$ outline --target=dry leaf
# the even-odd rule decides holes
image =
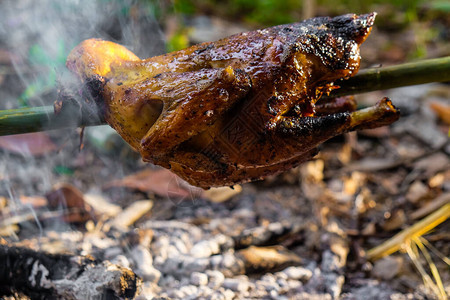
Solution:
[[[358,134],[369,137],[378,138],[382,138],[386,137],[390,135],[391,131],[390,127],[386,126],[382,126],[384,127],[380,127],[372,129],[367,129],[359,131]]]
[[[13,225],[9,225],[5,227],[0,227],[0,236],[7,237],[15,235],[19,232],[20,228],[18,225],[14,224]]]
[[[361,230],[361,234],[365,236],[370,236],[375,234],[376,232],[376,224],[374,222],[370,222]]]
[[[386,231],[391,231],[399,229],[404,225],[406,221],[406,217],[405,212],[401,209],[393,212],[392,213],[389,219],[388,219],[382,224],[382,228]]]
[[[105,188],[118,187],[123,187],[136,190],[147,193],[153,193],[161,197],[178,198],[188,198],[193,199],[203,197],[208,199],[213,202],[223,202],[229,199],[235,195],[241,192],[242,188],[237,185],[232,188],[228,187],[212,188],[206,191],[200,188],[192,186],[168,170],[166,169],[145,169],[141,171],[125,177],[125,178],[113,181],[106,185]]]
[[[44,207],[48,205],[47,199],[43,197],[37,196],[27,196],[21,195],[20,198],[20,202],[24,205],[30,205],[34,208]]]
[[[53,190],[46,194],[47,199],[49,207],[54,209],[58,209],[62,208],[66,210],[65,212],[64,219],[67,222],[85,222],[93,218],[93,209],[84,199],[83,193],[79,189],[72,185],[65,183],[54,186]]]
[[[429,203],[410,214],[410,218],[414,220],[420,219],[421,218],[435,211],[444,205],[450,203],[450,193],[445,193],[434,199]]]
[[[354,162],[343,168],[342,169],[343,172],[350,172],[354,171],[367,172],[374,172],[378,171],[391,169],[403,164],[404,162],[398,159],[380,158],[372,158],[368,157],[358,161]]]
[[[412,203],[417,203],[421,200],[429,197],[430,195],[430,191],[428,187],[420,181],[416,180],[415,182],[411,184],[406,195],[406,199]]]
[[[190,185],[168,170],[164,169],[160,169],[156,170],[152,169],[145,169],[137,173],[127,176],[122,179],[113,181],[104,187],[106,188],[117,187],[123,187],[138,190],[147,193],[152,193],[164,197],[172,197],[183,198],[195,195],[201,195],[203,191],[199,188]]]
[[[280,269],[289,265],[293,265],[301,263],[301,258],[296,254],[287,249],[282,246],[274,246],[262,247],[250,246],[249,248],[243,249],[238,251],[237,254],[244,262],[247,272],[271,272],[275,270]]]
[[[79,189],[72,185],[66,183],[62,183],[54,186],[53,190],[47,193],[46,197],[48,201],[49,206],[53,208],[57,208],[61,206],[61,205],[65,206],[69,208],[75,207],[80,208],[84,207],[85,202],[83,198],[83,193]]]
[[[450,166],[450,160],[449,158],[446,154],[439,152],[437,153],[436,153],[421,159],[417,161],[414,165],[414,169],[417,170],[424,171],[423,175],[427,177],[430,177],[442,170],[448,170]]]
[[[450,125],[450,106],[437,102],[432,102],[431,104],[430,102],[430,107],[442,121],[449,125]]]
[[[104,196],[95,194],[85,194],[84,197],[85,202],[91,206],[95,211],[97,214],[101,214],[102,216],[113,217],[120,213],[122,210],[120,206],[110,203]]]
[[[8,201],[6,197],[2,196],[0,196],[0,213],[1,213],[3,209],[7,206]]]
[[[430,188],[437,188],[441,186],[446,182],[446,178],[445,173],[441,172],[443,173],[438,173],[432,177],[428,180],[428,184]]]
[[[141,201],[137,201],[133,203],[120,213],[112,220],[111,225],[118,229],[125,229],[134,223],[150,210],[153,206],[153,202],[150,200],[143,200]]]
[[[16,135],[4,136],[0,137],[0,148],[4,149],[11,152],[23,155],[27,155],[40,156],[53,151],[57,150],[57,147],[52,141],[46,133],[42,132],[35,132],[37,133],[32,133]]]
[[[17,63],[19,58],[18,55],[16,55],[9,51],[4,49],[0,49],[0,64],[7,65],[12,65],[13,63]]]
[[[240,185],[236,185],[232,187],[226,187],[210,188],[210,189],[203,192],[203,196],[210,200],[211,201],[217,203],[224,202],[228,200],[242,191],[242,187]]]
[[[377,278],[384,280],[391,280],[401,272],[404,267],[404,262],[403,257],[397,256],[387,256],[375,262],[372,272],[372,275]]]

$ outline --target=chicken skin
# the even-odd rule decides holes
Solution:
[[[93,39],[86,40],[73,49],[67,60],[67,66],[84,84],[92,98],[85,101],[95,102],[101,116],[147,161],[169,169],[193,185],[205,188],[230,185],[260,179],[296,166],[315,155],[317,146],[332,137],[349,131],[387,125],[398,119],[399,113],[387,98],[372,107],[355,112],[351,101],[339,99],[322,103],[317,100],[335,88],[333,82],[356,75],[360,64],[359,47],[369,35],[375,19],[375,13],[358,16],[350,14],[332,18],[326,17],[314,18],[301,22],[238,34],[218,41],[199,44],[186,49],[142,60],[124,47],[108,41]]]

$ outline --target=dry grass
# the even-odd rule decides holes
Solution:
[[[373,261],[393,253],[400,250],[406,252],[420,274],[426,286],[441,300],[447,300],[448,298],[438,270],[428,250],[441,259],[450,267],[450,259],[446,257],[431,245],[423,236],[445,221],[450,217],[450,203],[448,203],[412,226],[407,228],[382,244],[372,249],[367,252],[367,258]],[[427,272],[425,264],[423,261],[422,256],[424,257],[430,273]]]

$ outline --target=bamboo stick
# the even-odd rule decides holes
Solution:
[[[341,87],[333,91],[330,96],[335,97],[347,95],[356,94],[407,86],[416,85],[434,82],[441,82],[450,81],[450,56],[432,59],[386,67],[361,70],[357,75],[346,80],[341,81],[334,83]]]
[[[51,118],[54,114],[54,110],[53,106],[44,106],[42,107],[24,108],[0,111],[0,134],[3,135],[23,133],[30,132],[40,131],[49,128],[50,130],[50,124],[57,125],[64,125],[62,124],[58,124],[55,122],[51,122]],[[57,128],[62,128],[62,126]]]
[[[0,136],[50,130],[68,128],[74,128],[82,126],[87,126],[100,125],[105,123],[100,116],[97,115],[93,112],[81,107],[80,104],[66,103],[59,113],[55,113],[55,110],[53,106],[47,106],[6,110],[0,111]]]
[[[362,70],[356,75],[350,79],[335,82],[340,88],[333,91],[329,97],[335,97],[388,89],[392,88],[422,84],[433,82],[441,82],[450,81],[450,56],[446,57],[426,60],[394,66]],[[65,105],[59,114],[55,114],[52,106],[47,106],[31,108],[25,108],[0,111],[0,135],[7,135],[48,130],[72,127],[87,126],[104,124],[102,118],[91,113],[86,114],[79,105]]]

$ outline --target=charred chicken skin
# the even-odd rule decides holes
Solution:
[[[376,13],[363,15],[346,15],[333,18],[324,17],[311,19],[301,22],[238,34],[218,41],[199,44],[183,50],[142,60],[124,47],[108,41],[93,39],[84,41],[71,52],[67,60],[67,67],[88,86],[102,116],[147,161],[169,169],[193,185],[205,188],[228,185],[255,180],[284,171],[299,164],[315,155],[317,146],[332,137],[349,131],[386,125],[398,119],[399,113],[387,98],[372,107],[355,112],[351,102],[341,99],[320,103],[319,97],[335,88],[333,81],[355,75],[360,65],[359,47],[370,33]]]

